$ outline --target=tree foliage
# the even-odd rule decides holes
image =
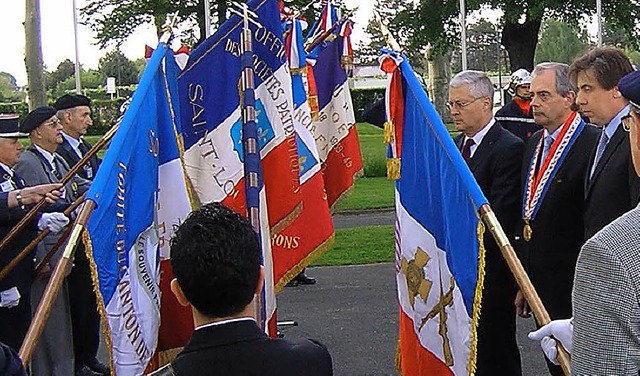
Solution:
[[[45,82],[45,86],[47,90],[55,90],[58,84],[64,81],[70,77],[74,77],[75,69],[75,65],[70,59],[66,59],[60,63],[56,69],[52,72],[44,71]]]
[[[98,69],[104,77],[115,77],[117,85],[121,86],[133,84],[138,82],[139,73],[135,63],[128,59],[119,49],[115,49],[107,54],[99,60],[99,67]]]
[[[9,73],[5,72],[0,72],[0,101],[4,102],[8,102],[21,101],[24,97],[24,93],[21,93],[18,89],[15,77]]]
[[[543,22],[539,40],[535,56],[535,63],[550,61],[559,62],[569,64],[589,47],[588,38],[585,32],[580,30],[576,25],[572,25],[549,18]]]

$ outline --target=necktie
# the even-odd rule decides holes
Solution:
[[[544,137],[544,144],[542,158],[541,163],[544,163],[544,161],[548,154],[554,141],[553,137],[550,135]]]
[[[609,140],[609,138],[605,131],[603,129],[598,145],[592,167],[591,168],[590,174],[590,178],[592,177],[599,162],[603,154]]]
[[[462,155],[464,159],[467,163],[469,163],[471,156],[471,148],[475,143],[473,139],[469,138],[470,139],[467,139],[462,149]]]
[[[57,158],[58,157],[54,155],[52,170],[53,175],[58,179],[56,180],[60,181],[62,178],[62,176],[60,172],[60,164]]]
[[[82,156],[85,156],[89,150],[89,147],[85,144],[83,140],[80,140],[80,142],[78,146],[79,150],[80,151]]]

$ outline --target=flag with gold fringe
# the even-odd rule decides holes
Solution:
[[[476,341],[476,327],[478,322],[484,272],[483,227],[478,214],[478,208],[487,202],[442,121],[433,107],[405,57],[386,50],[383,63],[392,71],[399,72],[403,90],[402,105],[402,124],[393,123],[402,133],[396,146],[400,162],[400,176],[396,183],[396,256],[397,286],[400,310],[398,367],[404,375],[470,375],[475,367]]]

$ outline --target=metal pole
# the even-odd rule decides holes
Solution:
[[[211,25],[210,4],[210,0],[204,0],[204,11],[205,37],[209,37],[211,33]]]
[[[503,92],[502,85],[502,73],[501,58],[500,39],[500,35],[499,30],[497,24],[496,27],[496,38],[497,52],[498,74],[498,88],[500,95],[500,103],[502,107],[504,104]]]
[[[462,70],[467,70],[467,57],[466,34],[466,17],[465,0],[460,0],[460,13],[461,35],[461,44],[462,66]]]
[[[598,47],[601,47],[603,42],[602,37],[602,1],[600,0],[596,0],[597,14],[597,35]]]
[[[78,34],[78,30],[77,11],[76,0],[73,0],[73,17],[74,29],[75,51],[75,79],[76,93],[81,94],[80,66],[79,61],[79,49]]]

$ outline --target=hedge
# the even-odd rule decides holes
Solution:
[[[120,115],[119,108],[126,99],[122,97],[114,99],[92,99],[92,105],[93,115],[92,113],[93,124],[88,131],[88,135],[100,135],[105,133],[115,122]],[[355,90],[351,90],[351,95],[356,119],[357,123],[362,121],[362,112],[374,101],[384,96],[384,89],[359,89]],[[18,113],[20,117],[21,122],[28,113],[28,105],[24,102],[15,102],[13,103],[0,103],[0,113]],[[103,93],[97,97],[105,97]],[[53,101],[49,104],[53,105]]]

